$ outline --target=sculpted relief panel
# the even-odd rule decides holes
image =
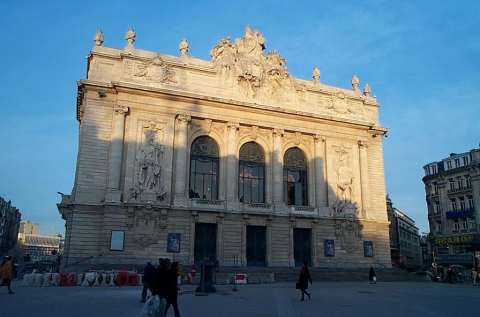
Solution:
[[[139,61],[128,59],[124,59],[123,63],[123,73],[128,77],[135,80],[140,80],[146,82],[153,83],[174,84],[177,82],[175,78],[175,73],[169,65],[158,55],[148,61]]]
[[[164,173],[165,155],[164,141],[165,135],[164,129],[166,124],[153,121],[148,122],[140,121],[139,128],[138,144],[136,152],[135,165],[134,187],[131,190],[131,198],[135,200],[148,201],[161,201],[165,200],[166,194],[166,190],[164,185],[165,177]]]
[[[332,163],[331,180],[330,185],[334,195],[334,200],[332,205],[332,209],[334,216],[345,217],[356,217],[358,212],[358,207],[356,201],[358,194],[356,191],[358,180],[354,171],[353,158],[353,148],[343,144],[338,146],[336,145],[332,147]]]

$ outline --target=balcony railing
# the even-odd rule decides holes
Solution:
[[[446,218],[449,219],[454,219],[463,218],[461,219],[469,218],[473,218],[474,216],[474,208],[467,208],[469,209],[459,210],[454,210],[446,212]]]

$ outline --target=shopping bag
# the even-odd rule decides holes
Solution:
[[[154,295],[156,296],[151,296],[146,302],[143,307],[142,310],[140,317],[164,317],[164,313],[166,305],[165,301],[164,299],[160,299],[158,295]]]

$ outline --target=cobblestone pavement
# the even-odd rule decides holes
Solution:
[[[311,301],[299,302],[299,293],[292,284],[280,284],[239,286],[239,292],[232,292],[231,286],[218,286],[218,293],[207,296],[194,296],[192,287],[188,286],[183,287],[179,298],[180,310],[183,317],[194,316],[232,317],[241,316],[263,317],[320,316],[371,316],[409,316],[435,317],[448,316],[480,316],[480,288],[469,285],[455,285],[413,282],[380,283],[375,285],[357,282],[317,282],[310,289],[312,296]],[[15,295],[7,295],[6,287],[0,288],[0,317],[41,317],[45,316],[94,317],[100,316],[131,317],[139,316],[142,306],[139,300],[140,288],[85,288],[81,287],[67,288],[36,288],[14,285]],[[173,316],[172,310],[167,316]]]

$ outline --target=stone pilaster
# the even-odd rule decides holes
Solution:
[[[226,192],[227,208],[230,210],[234,210],[238,209],[238,188],[238,169],[237,146],[237,135],[239,127],[239,123],[233,122],[229,122],[227,125],[227,173]]]
[[[474,202],[474,211],[475,219],[477,230],[478,232],[480,229],[480,167],[474,167],[471,171],[470,177]]]
[[[315,160],[314,158],[315,166],[315,198],[317,206],[316,206],[321,214],[323,209],[328,208],[328,185],[326,179],[326,164],[325,137],[319,135],[315,135]]]
[[[361,197],[362,207],[361,214],[362,218],[367,218],[367,213],[369,206],[369,202],[368,169],[367,147],[367,143],[364,141],[358,141],[359,151],[359,160],[361,184]]]
[[[179,114],[176,119],[175,124],[175,133],[174,144],[175,156],[174,163],[175,161],[174,180],[174,204],[180,206],[186,207],[187,203],[187,190],[186,186],[187,172],[187,167],[188,127],[191,117],[186,115]]]
[[[273,203],[275,207],[275,211],[281,209],[285,205],[283,197],[283,163],[282,165],[283,158],[281,157],[282,147],[282,142],[284,131],[280,129],[274,129],[273,134],[273,149],[272,162],[273,166],[272,170],[273,174]]]
[[[109,164],[109,175],[105,200],[107,202],[120,202],[121,200],[120,178],[123,159],[123,149],[125,129],[125,118],[130,108],[123,106],[114,106],[113,122],[111,138],[111,142]]]

